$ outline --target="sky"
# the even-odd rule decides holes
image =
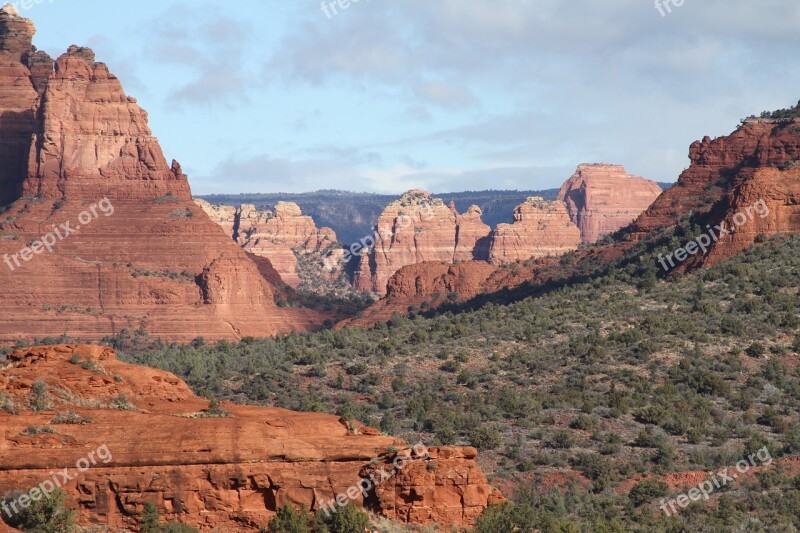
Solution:
[[[673,182],[688,164],[688,146],[696,139],[726,135],[736,128],[741,118],[766,110],[793,106],[800,98],[800,3],[795,0],[614,0],[353,0],[343,9],[331,0],[239,0],[209,4],[200,0],[138,0],[132,3],[103,0],[15,0],[21,14],[34,20],[38,30],[34,44],[56,58],[71,44],[90,46],[149,114],[150,124],[167,157],[181,162],[195,194],[298,192],[331,189],[397,194],[415,187],[437,192],[492,189],[532,190],[559,187],[583,161],[623,164],[630,173],[658,181]]]

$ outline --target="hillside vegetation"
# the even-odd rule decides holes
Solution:
[[[167,345],[130,332],[109,340],[127,360],[174,371],[199,391],[216,398],[332,413],[364,421],[394,435],[435,444],[472,444],[482,450],[482,466],[497,484],[520,494],[520,503],[485,517],[489,520],[541,520],[543,505],[553,520],[589,531],[595,521],[644,531],[688,522],[698,527],[735,530],[743,521],[800,526],[793,502],[800,495],[797,463],[790,459],[800,453],[798,298],[800,283],[800,237],[778,237],[712,269],[658,281],[651,255],[628,256],[600,277],[506,305],[490,303],[474,311],[409,318],[399,316],[370,330],[349,329],[207,345],[199,338],[190,346]],[[728,466],[766,446],[778,467],[716,491],[710,504],[702,501],[668,520],[651,500],[683,492],[677,472],[710,472]],[[656,481],[640,486],[647,476],[656,476]]]

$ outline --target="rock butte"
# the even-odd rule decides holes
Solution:
[[[308,254],[312,256],[317,267],[315,273],[332,280],[338,276],[341,271],[339,260],[345,251],[337,246],[337,238],[335,232],[327,227],[317,228],[311,217],[302,215],[301,208],[294,202],[278,202],[273,211],[261,211],[251,204],[244,204],[238,207],[222,205],[213,205],[203,199],[194,199],[196,203],[208,214],[211,220],[219,224],[227,234],[247,252],[268,259],[286,284],[296,288],[303,282],[298,272],[298,253]]]
[[[15,415],[0,411],[0,456],[4,457],[0,477],[0,493],[16,489],[26,491],[50,477],[49,471],[68,467],[73,474],[78,460],[105,444],[113,457],[106,465],[100,461],[66,485],[67,504],[79,511],[79,523],[133,528],[145,503],[155,503],[164,517],[212,532],[256,531],[266,525],[278,507],[288,504],[314,509],[357,484],[370,468],[388,463],[398,454],[408,456],[409,445],[354,422],[347,425],[336,416],[224,403],[229,418],[197,417],[209,408],[209,402],[195,396],[183,381],[168,372],[118,362],[112,349],[89,345],[64,345],[16,350],[10,354],[11,364],[0,371],[0,391],[22,405],[37,379],[48,383],[53,410],[36,413],[23,409]],[[502,496],[489,484],[476,462],[476,449],[467,447],[430,448],[430,460],[417,460],[368,495],[366,508],[389,519],[414,524],[435,523],[458,526],[472,524],[489,503],[502,501]],[[85,425],[54,426],[59,432],[28,436],[22,432],[31,425],[48,425],[56,413],[69,410],[93,420]],[[128,411],[102,407],[123,393],[132,407]],[[366,505],[360,496],[354,503]]]
[[[721,237],[711,245],[708,253],[690,256],[672,272],[679,272],[716,264],[742,251],[762,237],[800,231],[800,119],[746,119],[732,134],[712,140],[709,136],[692,144],[689,153],[691,164],[681,175],[675,185],[663,193],[630,225],[625,235],[618,236],[610,245],[597,245],[579,252],[584,259],[590,259],[598,264],[606,264],[624,254],[636,242],[652,231],[672,226],[691,214],[695,215],[700,226],[704,228],[725,222],[726,227],[733,227],[737,213],[751,213],[746,223],[738,227],[736,232]],[[462,269],[446,272],[445,278],[436,278],[445,274],[440,267],[417,265],[399,270],[390,281],[390,286],[398,290],[367,309],[359,319],[341,323],[367,326],[389,318],[393,312],[404,312],[409,306],[436,300],[444,280],[451,287],[458,287],[456,300],[463,301],[479,295],[517,287],[524,283],[531,283],[530,292],[549,281],[570,279],[574,272],[550,268],[554,261],[548,259],[529,262],[512,269],[499,267],[489,272],[479,263],[465,263]],[[769,212],[763,217],[753,208],[758,202],[760,213]],[[430,268],[434,273],[433,278],[424,272]]]
[[[123,90],[119,81],[89,49],[73,46],[55,62],[30,44],[35,30],[32,22],[7,9],[0,11],[0,150],[0,202],[10,204],[0,220],[0,256],[9,260],[0,264],[0,342],[8,343],[20,338],[42,337],[67,333],[79,338],[98,339],[126,328],[144,330],[165,340],[186,341],[201,335],[209,339],[261,336],[312,328],[324,319],[313,312],[278,308],[274,302],[274,288],[260,276],[258,267],[192,202],[188,181],[177,161],[168,166],[158,142],[148,127],[147,114]],[[65,222],[77,228],[80,214],[106,197],[113,206],[113,215],[98,214],[76,232],[27,262],[14,263],[13,256]]]
[[[572,221],[563,202],[546,202],[540,197],[531,197],[517,207],[514,212],[514,224],[499,224],[492,235],[489,260],[493,264],[502,264],[549,256],[557,256],[576,249],[581,242],[581,232]]]
[[[362,253],[354,259],[360,261],[352,284],[356,289],[384,294],[389,277],[403,266],[430,261],[451,261],[472,259],[486,245],[481,243],[488,237],[491,229],[480,221],[481,210],[474,205],[463,215],[459,215],[453,206],[448,207],[441,199],[433,198],[427,191],[411,190],[387,206],[379,218],[373,238],[375,242],[368,253]]]
[[[655,201],[662,192],[661,188],[656,183],[637,176],[628,175],[622,165],[594,164],[580,164],[574,174],[562,186],[557,200],[565,203],[571,220],[580,229],[582,242],[591,243],[630,224]]]
[[[481,208],[472,205],[463,215],[458,213],[453,203],[448,207],[425,191],[412,190],[388,206],[379,218],[376,234],[382,236],[368,254],[361,254],[353,283],[355,288],[385,294],[390,277],[403,267],[426,262],[455,262],[484,260],[497,265],[549,256],[557,256],[577,248],[580,243],[592,242],[629,224],[656,199],[662,190],[655,183],[626,173],[622,165],[584,164],[563,184],[557,201],[548,202],[538,197],[529,198],[515,209],[513,224],[500,224],[492,231],[481,219]]]

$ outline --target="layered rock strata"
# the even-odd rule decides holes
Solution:
[[[359,265],[353,280],[354,287],[361,290],[385,294],[387,281],[396,271],[405,266],[430,261],[454,262],[474,259],[478,255],[485,255],[490,228],[480,221],[481,210],[476,206],[470,207],[465,215],[460,215],[453,206],[448,207],[441,199],[435,198],[425,191],[413,190],[402,195],[400,199],[390,204],[379,217],[374,234],[363,239],[360,244],[365,250],[357,250]]]
[[[303,282],[298,267],[298,258],[307,254],[316,267],[315,273],[332,280],[340,275],[343,266],[338,262],[344,252],[337,244],[337,238],[335,232],[329,228],[317,228],[313,219],[303,215],[299,206],[291,202],[278,202],[273,210],[260,210],[251,204],[244,204],[238,207],[211,204],[201,199],[195,199],[196,203],[236,242],[248,253],[269,259],[285,283],[296,288]]]
[[[183,522],[207,532],[254,532],[265,527],[278,508],[287,504],[315,509],[362,481],[377,465],[387,465],[398,453],[409,455],[408,444],[356,423],[347,424],[335,416],[224,403],[218,411],[210,410],[209,402],[194,395],[179,378],[166,372],[119,362],[109,347],[64,345],[18,350],[10,354],[10,364],[0,371],[0,396],[17,407],[0,411],[0,456],[0,493],[15,490],[27,491],[51,477],[53,471],[65,468],[73,478],[64,484],[68,506],[77,510],[80,524],[134,529],[146,502],[156,505],[165,520]],[[444,527],[470,526],[489,503],[502,499],[477,466],[474,448],[430,448],[428,458],[418,458],[390,479],[352,502],[388,518],[411,524],[437,523]],[[47,406],[35,413],[25,407],[36,382],[47,384]],[[71,419],[84,421],[67,425],[52,423],[57,414],[71,410]],[[76,465],[91,453],[94,458],[83,472]],[[52,428],[46,432],[27,431],[32,426]]]
[[[636,176],[628,175],[622,165],[594,164],[580,164],[573,175],[562,186],[557,200],[565,203],[571,220],[580,229],[582,242],[591,243],[628,225],[650,206],[661,193],[661,189],[655,182]]]
[[[511,224],[499,224],[492,235],[489,257],[489,263],[500,264],[549,256],[557,256],[577,248],[582,241],[580,229],[573,223],[563,201],[547,202],[539,197],[531,197],[515,209],[514,216],[515,221]]]
[[[142,329],[165,340],[186,341],[198,336],[213,339],[261,336],[313,328],[323,320],[319,315],[275,306],[273,286],[263,279],[254,263],[193,203],[187,178],[176,161],[168,165],[157,140],[149,130],[147,113],[123,91],[120,82],[103,63],[95,62],[92,50],[73,46],[53,63],[30,44],[34,25],[7,6],[0,11],[0,155],[3,159],[0,185],[6,210],[0,218],[0,282],[5,288],[0,297],[0,343],[65,333],[82,339],[98,339],[128,329]]]

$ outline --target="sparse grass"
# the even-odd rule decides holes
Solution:
[[[64,424],[69,424],[80,425],[89,424],[93,421],[91,417],[85,416],[80,415],[73,411],[69,411],[65,412],[59,413],[51,420],[51,424],[55,425]]]
[[[29,426],[21,432],[21,435],[28,436],[37,436],[45,434],[58,434],[55,428],[53,428],[50,426],[37,426],[33,425]]]

